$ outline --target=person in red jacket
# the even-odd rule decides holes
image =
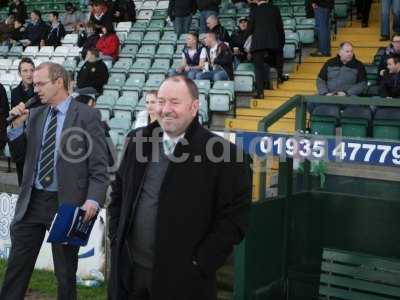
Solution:
[[[98,49],[100,53],[99,57],[104,60],[118,60],[120,42],[118,37],[115,31],[112,23],[108,23],[101,26],[102,33],[99,39],[96,44],[96,48]]]

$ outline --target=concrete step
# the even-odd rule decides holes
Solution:
[[[310,80],[315,81],[317,77],[318,73],[311,73],[295,72],[297,73],[290,74],[290,79]]]
[[[348,39],[341,36],[339,37],[338,35],[338,38],[334,41],[331,43],[331,47],[339,47],[339,45],[343,42],[347,41],[351,41],[354,47],[367,48],[371,48],[375,47],[376,49],[380,47],[387,47],[388,43],[387,41],[380,42],[379,39],[375,39],[362,41],[353,41]]]
[[[288,98],[282,97],[283,98],[275,97],[270,97],[272,98],[262,99],[256,99],[250,100],[250,108],[272,109],[275,109],[280,106],[288,100]]]
[[[295,79],[284,82],[284,83],[279,85],[279,89],[289,91],[294,91],[298,92],[307,91],[315,91],[317,90],[315,81],[305,80],[304,80]]]
[[[264,90],[264,96],[267,97],[277,97],[281,98],[283,97],[288,99],[296,95],[313,95],[317,92],[312,90],[308,91],[291,91],[279,89],[275,89],[277,90]]]
[[[246,116],[255,117],[264,117],[270,114],[274,109],[269,109],[243,108],[239,108],[241,109],[237,109],[237,116],[240,117],[248,117]],[[295,116],[295,111],[293,110],[287,114],[282,118],[287,119],[292,119],[294,122]]]
[[[257,117],[243,117],[235,119],[229,118],[225,119],[225,128],[231,130],[242,131],[257,131],[259,121],[263,118]],[[270,127],[269,132],[282,133],[294,133],[295,125],[293,120],[282,119]]]

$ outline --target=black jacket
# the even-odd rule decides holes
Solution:
[[[312,0],[311,2],[316,4],[320,7],[332,9],[334,8],[334,0]]]
[[[114,13],[118,11],[120,15],[117,19],[118,22],[130,21],[131,22],[136,22],[136,9],[135,4],[133,0],[117,0],[114,4],[114,5],[113,9]]]
[[[216,33],[217,38],[219,41],[226,42],[229,44],[231,44],[231,38],[228,32],[222,25],[219,24],[212,28],[212,31]]]
[[[96,17],[92,14],[90,15],[89,22],[95,24],[97,29],[97,32],[100,33],[101,27],[101,26],[112,23],[113,21],[113,15],[111,10],[109,8],[103,15],[100,19],[94,18]]]
[[[218,65],[222,67],[227,73],[231,81],[232,79],[233,81],[233,56],[232,52],[228,46],[223,42],[219,42],[218,45],[217,52],[217,56],[214,60],[214,65]],[[210,50],[207,46],[206,50],[207,56],[206,61],[210,63],[211,63]]]
[[[231,49],[237,47],[241,53],[242,54],[237,55],[237,56],[240,60],[241,61],[245,61],[247,60],[247,56],[244,49],[244,45],[246,41],[249,36],[249,34],[248,30],[240,30],[240,28],[236,28],[238,29],[234,30],[231,36],[231,43],[230,45]]]
[[[270,49],[283,49],[285,41],[285,37],[283,23],[279,8],[271,3],[265,3],[260,5],[252,5],[249,21],[248,30],[250,34],[252,34],[251,52],[256,51]]]
[[[66,33],[63,24],[59,23],[58,27],[54,28],[50,26],[49,25],[48,30],[45,36],[45,45],[48,46],[52,46],[56,47],[61,45],[61,41],[63,37],[64,37]]]
[[[396,51],[392,44],[387,47],[382,55],[381,55],[378,68],[378,76],[381,70],[387,70],[387,60],[390,56],[395,55],[400,55],[400,53],[396,52]]]
[[[89,36],[80,34],[79,33],[78,40],[78,47],[82,47],[82,49],[81,53],[82,59],[85,59],[86,57],[87,51],[92,48],[96,48],[96,46],[97,42],[100,37],[99,34],[95,33],[94,33]]]
[[[36,24],[30,23],[29,23],[24,32],[24,38],[28,39],[32,42],[30,46],[38,46],[40,45],[40,41],[45,38],[48,28],[47,24],[41,20],[38,20]]]
[[[396,73],[392,74],[385,72],[380,84],[380,93],[379,93],[381,97],[385,97],[400,98],[400,73]]]
[[[197,7],[199,10],[200,11],[209,10],[219,12],[219,5],[221,4],[221,0],[196,0],[197,6]]]
[[[237,161],[237,147],[225,140],[218,137],[200,125],[196,117],[185,133],[186,143],[178,142],[173,153],[176,158],[189,157],[182,163],[170,162],[159,193],[157,223],[155,236],[154,259],[151,288],[151,300],[217,300],[216,270],[222,266],[236,244],[242,240],[246,229],[252,189],[252,177],[247,154],[241,162]],[[160,127],[156,122],[132,132],[128,137],[138,137],[139,139],[129,138],[124,157],[112,186],[111,201],[108,208],[109,216],[109,236],[111,240],[111,270],[108,300],[128,300],[128,291],[132,284],[132,266],[130,260],[130,251],[127,241],[128,230],[133,218],[137,196],[140,192],[147,165],[147,163],[134,158],[142,157],[150,159],[153,147],[151,142],[163,138],[155,133]],[[225,157],[230,156],[231,160],[218,163],[212,162],[206,152],[206,144],[213,140],[215,157]],[[196,163],[195,158],[200,158],[202,163]],[[199,263],[196,267],[193,263],[193,258]],[[144,142],[139,137],[148,137]]]
[[[7,128],[6,118],[8,117],[9,111],[9,105],[7,95],[4,87],[0,82],[0,150],[4,149],[8,139],[7,136],[7,132],[6,128]]]
[[[28,90],[24,89],[22,81],[21,81],[18,86],[11,90],[11,108],[12,108],[22,102],[26,103],[34,94],[34,90],[33,85],[29,86]],[[32,107],[36,107],[42,105],[40,101],[39,101]]]
[[[9,6],[9,14],[13,14],[15,15],[17,20],[21,21],[22,24],[24,24],[26,19],[28,19],[27,9],[25,4],[22,0],[19,5],[16,5],[13,1]]]
[[[169,2],[168,11],[168,15],[172,21],[177,17],[183,17],[188,16],[192,14],[196,11],[196,1],[194,0],[170,0]]]
[[[91,87],[95,88],[99,94],[103,92],[103,87],[106,83],[108,79],[109,75],[107,67],[101,59],[97,61],[92,63],[90,62],[86,62],[79,71],[77,77],[77,88]]]

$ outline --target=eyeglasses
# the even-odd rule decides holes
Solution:
[[[37,87],[41,88],[47,84],[53,81],[51,80],[43,82],[41,82],[33,83],[33,87],[35,88],[39,88]]]

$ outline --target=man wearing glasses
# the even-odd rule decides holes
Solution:
[[[9,112],[16,117],[8,131],[11,152],[15,161],[25,161],[21,189],[10,230],[12,243],[7,268],[0,295],[0,300],[23,300],[42,242],[60,203],[67,202],[80,206],[86,211],[84,221],[94,218],[99,207],[103,204],[108,183],[107,170],[107,154],[104,130],[101,124],[100,113],[96,110],[74,100],[68,93],[69,80],[68,73],[58,64],[46,62],[40,65],[35,69],[33,76],[34,88],[44,105],[27,111],[23,101]],[[53,261],[55,273],[58,283],[58,300],[76,300],[76,275],[79,247],[61,244],[52,244]]]

